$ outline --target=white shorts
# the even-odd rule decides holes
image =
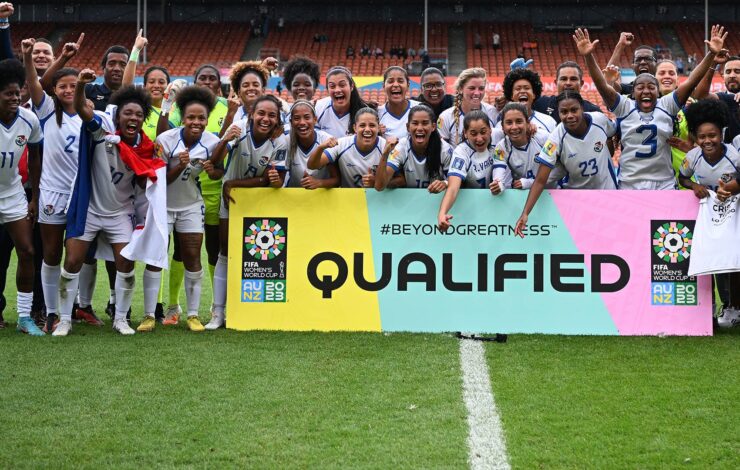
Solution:
[[[677,189],[676,180],[674,179],[663,181],[642,180],[626,181],[620,181],[618,189],[623,190],[672,190]]]
[[[219,211],[219,218],[222,219],[228,219],[229,217],[229,209],[225,206],[224,201],[222,196],[221,199]]]
[[[169,231],[171,234],[175,230],[179,233],[204,233],[205,206],[201,204],[198,206],[192,206],[189,208],[182,210],[174,211],[168,210],[167,212]]]
[[[84,241],[93,241],[100,231],[106,235],[107,240],[112,244],[121,243],[129,243],[133,232],[134,226],[133,214],[124,214],[112,216],[99,216],[92,213],[88,212],[86,218],[85,231],[83,235],[75,238]]]
[[[28,215],[28,201],[25,192],[19,184],[19,189],[16,193],[6,197],[0,198],[0,224],[4,224],[17,221],[26,218]]]
[[[62,225],[66,225],[67,221],[67,208],[70,195],[71,194],[48,190],[40,190],[38,216],[38,222],[43,224]]]

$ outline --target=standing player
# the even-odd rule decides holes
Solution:
[[[240,121],[247,118],[250,114],[255,102],[260,96],[264,95],[266,85],[269,79],[269,72],[260,62],[254,61],[236,63],[231,71],[229,79],[231,84],[232,96],[229,100],[228,112],[223,123],[220,135],[224,134],[232,122]]]
[[[420,103],[429,106],[434,112],[435,116],[440,116],[443,111],[452,107],[454,104],[455,97],[446,93],[446,83],[444,75],[439,69],[432,67],[428,67],[422,73],[420,78],[421,86],[421,93],[417,99]]]
[[[541,96],[542,88],[542,84],[539,75],[535,72],[526,68],[516,68],[508,73],[505,78],[503,84],[504,97],[509,102],[514,102],[519,103],[525,106],[530,114],[530,122],[539,129],[549,133],[555,129],[556,124],[555,120],[546,114],[533,110],[533,104]]]
[[[725,51],[721,51],[715,58],[715,62],[716,66],[709,69],[705,76],[695,90],[694,97],[698,99],[702,99],[707,97],[723,101],[727,106],[729,110],[729,115],[728,126],[724,136],[724,143],[731,143],[736,136],[740,135],[740,104],[737,100],[737,95],[740,94],[740,56],[729,56]],[[726,92],[714,93],[709,92],[714,73],[722,68],[724,63],[723,76]]]
[[[290,120],[289,146],[287,156],[288,178],[287,187],[302,187],[306,189],[329,188],[339,186],[340,182],[339,174],[336,165],[330,164],[319,170],[308,170],[307,161],[310,154],[315,148],[331,138],[329,134],[315,129],[316,115],[313,105],[308,100],[297,100],[292,106],[289,114]]]
[[[491,125],[497,121],[498,115],[497,109],[483,102],[486,94],[486,71],[481,68],[469,68],[460,73],[455,84],[455,99],[453,107],[442,112],[438,119],[438,127],[440,136],[454,148],[464,141],[463,128],[463,121],[466,114],[475,110],[482,110],[488,117]]]
[[[640,45],[634,51],[632,68],[636,75],[644,74],[655,75],[658,58],[657,51],[652,47],[645,45]],[[627,32],[622,32],[617,44],[607,65],[607,69],[613,66],[619,66],[619,60],[625,48],[631,45],[634,38],[634,34]],[[631,83],[617,83],[609,84],[614,86],[616,91],[624,95],[631,96],[633,91],[634,81]]]
[[[315,107],[317,114],[317,129],[321,130],[338,139],[354,132],[355,117],[358,111],[368,106],[361,98],[350,71],[344,67],[338,66],[330,69],[326,76],[326,87],[330,96],[318,100]]]
[[[617,189],[616,173],[612,167],[607,142],[616,132],[615,124],[602,113],[584,113],[582,98],[578,92],[566,91],[558,95],[558,106],[561,122],[550,136],[535,161],[540,164],[533,184],[529,193],[522,213],[516,224],[516,233],[523,238],[528,216],[539,198],[547,183],[552,169],[557,165],[563,167],[568,174],[566,189]]]
[[[593,55],[593,51],[598,40],[591,42],[587,30],[577,29],[573,37],[580,54],[584,56],[587,65],[596,87],[607,106],[618,118],[618,131],[621,137],[622,151],[620,159],[620,189],[650,189],[654,190],[675,189],[675,183],[670,146],[667,141],[673,134],[673,123],[675,117],[710,66],[715,56],[721,51],[727,34],[722,27],[716,25],[712,27],[711,39],[707,41],[710,51],[682,85],[670,94],[659,98],[659,84],[655,77],[646,73],[639,75],[634,82],[634,100],[619,95],[607,82]]]
[[[37,214],[40,170],[39,144],[43,141],[39,119],[32,112],[21,107],[21,91],[26,79],[24,67],[20,62],[14,59],[0,61],[0,140],[0,201],[0,222],[13,240],[18,258],[18,265],[16,273],[18,322],[17,327],[18,331],[35,336],[43,336],[43,332],[34,323],[30,315],[33,300],[34,254],[32,239],[32,226]],[[27,201],[19,172],[19,162],[25,152],[28,152],[28,165],[33,194],[31,201]]]
[[[444,232],[451,226],[450,221],[453,217],[449,213],[455,202],[460,188],[490,189],[493,194],[499,194],[504,188],[504,181],[493,179],[493,170],[500,169],[506,171],[506,165],[502,162],[496,162],[493,157],[493,148],[491,140],[492,128],[487,114],[480,110],[475,110],[468,113],[463,121],[465,141],[454,150],[450,167],[448,173],[448,187],[441,202],[438,214],[437,224],[440,230]]]
[[[355,114],[354,135],[343,137],[339,139],[331,138],[316,147],[311,153],[307,162],[307,168],[314,170],[322,168],[328,164],[337,164],[341,176],[342,188],[370,188],[375,186],[375,173],[386,144],[386,139],[379,136],[380,126],[377,112],[371,108],[362,108]],[[388,138],[393,140],[395,143],[396,138]]]
[[[223,194],[220,212],[220,231],[221,245],[214,280],[213,306],[211,319],[205,328],[209,330],[214,330],[225,326],[225,311],[227,287],[227,264],[229,221],[229,204],[234,201],[230,194],[233,188],[269,187],[279,188],[283,186],[286,172],[287,137],[282,134],[282,125],[280,116],[281,101],[271,95],[263,95],[255,101],[250,118],[232,124],[227,130],[222,140],[228,142],[234,139],[238,139],[235,146],[231,151],[224,178]],[[216,153],[212,159],[213,164],[219,164],[225,155]]]
[[[407,131],[406,127],[408,119],[409,110],[414,106],[418,105],[418,102],[407,98],[409,87],[409,81],[408,74],[404,68],[397,66],[390,66],[384,73],[384,91],[386,95],[386,103],[378,108],[378,112],[381,126],[383,126],[385,130],[383,134],[386,137],[390,136],[400,139],[406,136]]]
[[[575,61],[565,61],[559,65],[556,71],[556,78],[557,94],[559,94],[566,90],[574,91],[580,93],[584,83],[583,78],[583,72],[580,66]],[[560,123],[560,119],[557,106],[557,95],[539,96],[532,105],[533,110],[550,116],[556,123]],[[584,112],[601,112],[601,109],[596,105],[584,99]]]
[[[307,58],[302,56],[295,56],[293,59],[286,63],[283,69],[283,82],[286,88],[291,94],[294,100],[302,100],[313,101],[313,97],[319,86],[320,74],[320,70],[319,65]]]
[[[103,84],[88,83],[85,87],[85,96],[93,102],[96,111],[105,111],[108,104],[113,93],[119,89],[122,85],[124,71],[129,59],[129,51],[123,46],[115,45],[108,48],[104,54],[101,64],[103,71]]]
[[[452,149],[446,142],[442,140],[436,127],[434,111],[426,105],[416,105],[409,112],[407,127],[407,135],[401,138],[397,145],[388,142],[382,154],[376,174],[375,183],[375,189],[381,191],[388,187],[396,187],[403,182],[407,188],[425,188],[431,193],[438,193],[444,191],[447,187],[446,177],[452,155]],[[394,178],[396,174],[400,175]]]
[[[195,86],[183,88],[178,94],[177,104],[183,115],[183,127],[169,130],[159,136],[156,141],[156,153],[167,161],[167,203],[168,221],[170,232],[176,230],[185,269],[184,279],[187,302],[187,327],[192,331],[203,331],[204,328],[198,317],[198,308],[200,304],[201,282],[203,273],[200,260],[203,237],[204,211],[203,199],[198,188],[198,177],[201,172],[213,172],[214,166],[210,160],[214,155],[221,154],[227,144],[211,133],[205,131],[208,115],[215,105],[216,98],[207,88]],[[155,326],[153,299],[145,300],[145,317],[136,331],[152,331]],[[167,318],[172,322],[178,322],[179,314]]]

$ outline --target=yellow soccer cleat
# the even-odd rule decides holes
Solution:
[[[203,326],[198,317],[199,316],[189,316],[187,320],[187,326],[190,331],[196,332],[200,332],[205,331],[205,327]]]
[[[156,323],[155,317],[146,315],[137,328],[137,332],[150,332],[154,330]]]

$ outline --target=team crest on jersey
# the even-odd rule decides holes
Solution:
[[[648,124],[654,120],[654,116],[651,114],[642,114],[640,117],[641,121],[646,124]]]
[[[52,215],[54,212],[54,206],[52,205],[45,205],[43,209],[44,214],[48,216]]]
[[[267,166],[268,163],[270,158],[268,157],[270,156],[263,156],[259,159],[258,164],[261,166]]]
[[[27,139],[25,135],[19,135],[15,140],[15,144],[20,147],[24,146],[27,142]]]
[[[548,156],[553,156],[557,149],[557,145],[553,142],[549,140],[548,140],[543,148],[543,149]]]
[[[594,146],[594,151],[597,152],[597,153],[602,151],[603,149],[603,142],[599,141]]]
[[[223,117],[218,120],[218,126],[219,128],[222,127],[224,119]]]

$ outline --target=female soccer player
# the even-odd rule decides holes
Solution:
[[[134,283],[134,262],[121,256],[121,250],[129,243],[133,230],[133,212],[134,184],[143,185],[143,180],[136,174],[150,168],[153,163],[154,145],[142,131],[143,124],[149,114],[151,103],[149,95],[145,91],[130,87],[123,87],[111,97],[111,102],[116,108],[111,121],[107,116],[95,113],[85,100],[84,85],[95,80],[95,73],[88,68],[80,72],[75,92],[75,108],[83,123],[83,129],[80,136],[80,155],[78,172],[70,204],[64,265],[61,273],[58,302],[61,320],[52,335],[65,336],[71,331],[71,309],[78,286],[80,269],[92,242],[100,233],[105,234],[113,250],[117,272],[115,282],[116,299],[113,329],[124,335],[135,334],[125,319],[132,302]]]
[[[362,108],[355,114],[354,135],[343,137],[339,139],[331,138],[316,147],[311,153],[307,162],[307,168],[314,170],[319,169],[328,164],[337,164],[341,176],[342,188],[370,188],[375,186],[375,172],[382,153],[386,145],[386,139],[379,136],[380,127],[378,114],[373,108]],[[396,138],[390,138],[395,142]]]
[[[23,65],[15,59],[0,60],[0,143],[0,221],[10,236],[15,246],[18,262],[16,274],[18,319],[17,330],[33,336],[45,335],[35,324],[30,315],[33,300],[34,254],[32,239],[32,226],[37,214],[38,204],[40,169],[39,145],[42,141],[42,132],[38,118],[31,112],[21,106],[21,90],[26,80],[26,76]],[[21,181],[18,166],[22,155],[28,151],[28,166],[33,193],[32,200],[28,203]]]
[[[526,107],[530,116],[530,122],[540,129],[550,134],[555,128],[556,124],[554,119],[546,114],[533,110],[533,103],[541,96],[542,90],[542,84],[539,75],[535,72],[526,68],[516,68],[508,73],[505,78],[503,84],[504,98],[509,102],[520,103]]]
[[[435,116],[440,116],[443,111],[454,106],[454,96],[446,94],[446,82],[443,74],[439,69],[432,67],[428,67],[422,73],[420,79],[422,92],[417,98],[420,103],[429,106],[434,112]]]
[[[690,134],[698,146],[688,152],[681,166],[679,180],[682,185],[692,190],[697,198],[702,199],[709,196],[709,190],[717,192],[720,180],[732,180],[737,174],[740,167],[740,156],[738,152],[732,145],[723,143],[723,130],[728,124],[728,110],[726,104],[720,101],[711,99],[703,99],[693,104],[686,109],[686,118]],[[730,308],[730,274],[716,274],[715,279],[720,299],[723,305],[722,312],[718,321],[721,326],[731,326],[724,323],[733,315],[724,316]]]
[[[221,245],[214,280],[214,296],[211,319],[205,328],[213,331],[225,325],[225,316],[229,219],[229,204],[234,201],[231,195],[232,188],[272,187],[279,188],[283,186],[286,172],[287,137],[281,134],[282,124],[280,116],[281,101],[271,95],[264,95],[256,99],[249,119],[238,121],[229,127],[222,139],[226,143],[238,138],[236,145],[232,150],[224,177],[223,194],[220,212],[220,231]],[[216,155],[211,159],[214,164],[220,163],[225,155]]]
[[[318,100],[315,107],[317,114],[317,129],[321,130],[338,139],[354,132],[355,117],[359,110],[368,106],[361,98],[349,69],[338,66],[328,70],[326,77],[326,87],[330,96]]]
[[[245,119],[250,115],[253,106],[257,99],[264,94],[269,78],[269,72],[260,62],[254,61],[240,62],[234,65],[229,76],[233,96],[229,100],[229,109],[222,126],[221,135],[223,135],[231,123]]]
[[[638,75],[634,82],[633,96],[635,100],[619,95],[607,82],[593,55],[598,40],[592,42],[587,30],[577,29],[573,37],[579,53],[583,55],[595,85],[606,105],[618,117],[618,131],[621,137],[622,151],[620,159],[620,189],[675,189],[675,182],[670,147],[667,141],[673,134],[673,122],[678,112],[711,65],[715,56],[722,50],[727,34],[722,27],[716,25],[712,27],[710,40],[706,41],[710,51],[687,79],[674,92],[659,98],[659,83],[655,77],[645,73]]]
[[[407,130],[408,113],[411,108],[419,104],[417,101],[409,100],[407,96],[409,88],[409,79],[407,71],[403,68],[398,66],[392,66],[387,68],[383,75],[384,81],[384,91],[386,95],[386,103],[378,108],[378,112],[380,119],[380,124],[385,127],[385,132],[382,134],[386,137],[391,136],[400,139],[406,136]]]
[[[209,115],[215,104],[216,99],[210,90],[203,87],[190,86],[183,89],[178,93],[177,104],[183,115],[183,126],[163,133],[156,139],[156,153],[167,162],[167,198],[168,220],[170,232],[176,230],[185,270],[185,289],[187,301],[187,328],[196,332],[205,330],[198,317],[198,308],[200,304],[201,282],[203,273],[200,259],[203,237],[204,213],[205,209],[198,185],[198,177],[201,172],[213,173],[214,167],[210,159],[215,155],[223,154],[227,144],[211,133],[205,131]],[[152,331],[156,323],[154,317],[155,298],[151,295],[145,302],[145,318],[136,330],[141,331]],[[177,322],[179,315],[169,320]]]
[[[511,187],[515,189],[530,189],[534,182],[539,166],[535,160],[543,147],[549,135],[545,130],[537,128],[533,135],[530,122],[530,111],[524,104],[516,103],[507,103],[500,113],[502,130],[505,137],[498,142],[494,150],[494,156],[497,161],[504,161],[510,169],[513,181]],[[560,168],[558,171],[552,172],[548,180],[547,188],[555,188],[559,179],[565,174]]]
[[[330,139],[330,135],[322,131],[315,130],[316,118],[315,109],[309,100],[297,100],[292,106],[290,112],[290,123],[289,146],[287,155],[288,179],[287,187],[302,187],[306,189],[329,188],[339,186],[340,182],[339,174],[335,164],[329,164],[318,170],[308,170],[307,165],[308,157],[313,149]]]
[[[438,125],[440,136],[454,148],[463,142],[463,120],[466,114],[474,110],[481,110],[487,115],[491,124],[497,122],[498,112],[496,108],[483,102],[486,92],[486,71],[481,68],[471,68],[461,71],[455,84],[455,99],[454,106],[446,110],[439,116]]]
[[[283,71],[283,82],[286,88],[291,94],[294,100],[303,100],[312,101],[315,93],[318,88],[320,79],[320,68],[316,63],[305,57],[297,56],[285,64]]]
[[[434,111],[426,105],[416,105],[408,113],[407,134],[395,145],[389,142],[386,146],[380,160],[376,174],[375,189],[381,191],[388,187],[395,187],[394,175],[398,174],[403,175],[403,180],[397,179],[398,183],[405,182],[405,188],[425,188],[431,193],[438,193],[444,191],[447,187],[446,175],[449,168],[452,155],[452,149],[446,142],[442,140],[436,127]]]
[[[468,112],[463,121],[463,125],[465,141],[454,150],[450,167],[448,173],[448,187],[440,205],[437,222],[440,230],[445,232],[450,226],[450,221],[453,217],[449,213],[456,200],[460,188],[489,188],[494,195],[500,193],[504,187],[502,179],[493,180],[493,170],[509,171],[504,162],[495,162],[493,155],[493,148],[491,140],[491,125],[488,115],[480,109]]]
[[[516,225],[516,233],[523,237],[529,214],[536,203],[547,183],[552,169],[559,165],[568,173],[568,180],[563,186],[567,189],[617,189],[618,185],[615,171],[612,166],[610,154],[607,143],[615,133],[616,125],[603,114],[598,112],[585,113],[583,99],[578,92],[567,90],[558,95],[557,102],[561,122],[549,136],[539,155],[535,160],[540,165],[526,201],[524,209]]]

